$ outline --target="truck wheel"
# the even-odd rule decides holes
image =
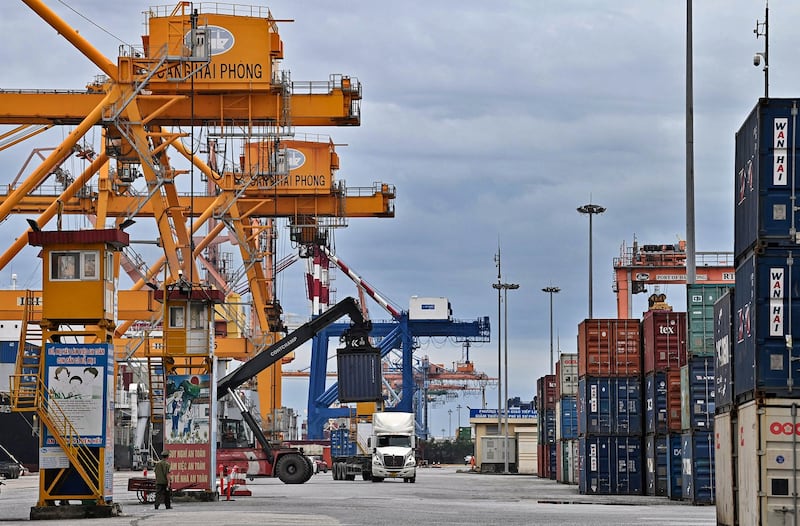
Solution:
[[[407,480],[411,483],[415,483],[416,477],[414,477],[416,476],[412,477],[408,479]]]
[[[309,458],[306,456],[302,457],[306,460],[308,466],[306,479],[302,482],[304,483],[311,479],[311,478],[314,474],[315,465],[313,461]]]
[[[332,476],[334,481],[338,481],[339,480],[338,471],[338,463],[334,462],[331,469]]]
[[[307,481],[310,477],[308,473],[310,470],[308,463],[302,455],[296,454],[285,454],[278,459],[276,466],[276,472],[279,479],[286,484],[301,484]]]
[[[376,477],[374,476],[371,478],[372,482],[377,482],[375,483],[382,482],[383,482],[384,478],[382,477]]]
[[[372,475],[371,472],[367,471],[362,471],[362,479],[365,481],[371,480],[372,479]]]

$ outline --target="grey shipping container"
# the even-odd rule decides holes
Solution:
[[[337,354],[338,382],[338,401],[343,402],[357,402],[380,401],[382,397],[382,383],[380,351],[376,348],[369,347],[364,349],[338,349]]]

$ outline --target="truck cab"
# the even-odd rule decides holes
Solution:
[[[379,482],[387,478],[402,478],[406,482],[415,482],[416,476],[416,444],[414,413],[385,412],[373,414],[373,434],[368,441],[371,449],[371,479],[375,482]]]

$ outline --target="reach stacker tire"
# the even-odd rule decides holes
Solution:
[[[277,476],[284,484],[302,484],[309,480],[311,470],[309,465],[304,456],[299,454],[284,454],[278,461],[276,466]]]

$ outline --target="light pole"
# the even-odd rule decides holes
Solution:
[[[589,282],[589,290],[588,295],[589,313],[588,317],[590,320],[593,316],[593,312],[592,308],[593,302],[592,263],[592,216],[596,214],[600,214],[606,211],[606,208],[595,204],[587,204],[577,208],[578,213],[588,214],[589,218],[589,270],[588,274]]]
[[[452,409],[448,409],[448,436],[452,438]]]
[[[505,304],[504,311],[504,325],[505,339],[504,344],[505,348],[504,355],[504,369],[505,383],[504,388],[505,402],[504,411],[505,417],[504,440],[504,473],[509,473],[508,468],[508,408],[508,312],[507,293],[508,289],[515,290],[519,288],[519,284],[507,283],[500,283],[492,285],[503,292],[503,300]]]
[[[459,433],[460,431],[461,426],[460,413],[462,407],[459,403],[456,407],[457,411],[457,427]]]
[[[498,309],[497,326],[498,337],[497,341],[498,345],[497,353],[498,367],[498,402],[497,425],[497,435],[500,436],[502,425],[502,365],[501,361],[502,357],[502,339],[501,296],[501,254],[499,242],[498,243],[498,251],[494,258],[498,270],[497,279],[497,283],[491,286],[498,290],[497,305]]]
[[[763,60],[764,82],[764,98],[768,98],[769,76],[768,54],[769,46],[769,35],[768,28],[769,24],[768,13],[768,2],[765,11],[765,18],[763,23],[757,20],[754,32],[757,38],[764,36],[765,38],[765,43],[764,52],[759,52],[755,54],[753,62],[757,68]],[[687,16],[688,20],[691,21],[691,10],[690,6],[687,6],[688,15]]]
[[[552,375],[554,371],[553,370],[554,365],[553,358],[553,294],[560,292],[560,288],[553,286],[549,286],[542,289],[542,291],[549,294],[550,298],[550,374]]]

